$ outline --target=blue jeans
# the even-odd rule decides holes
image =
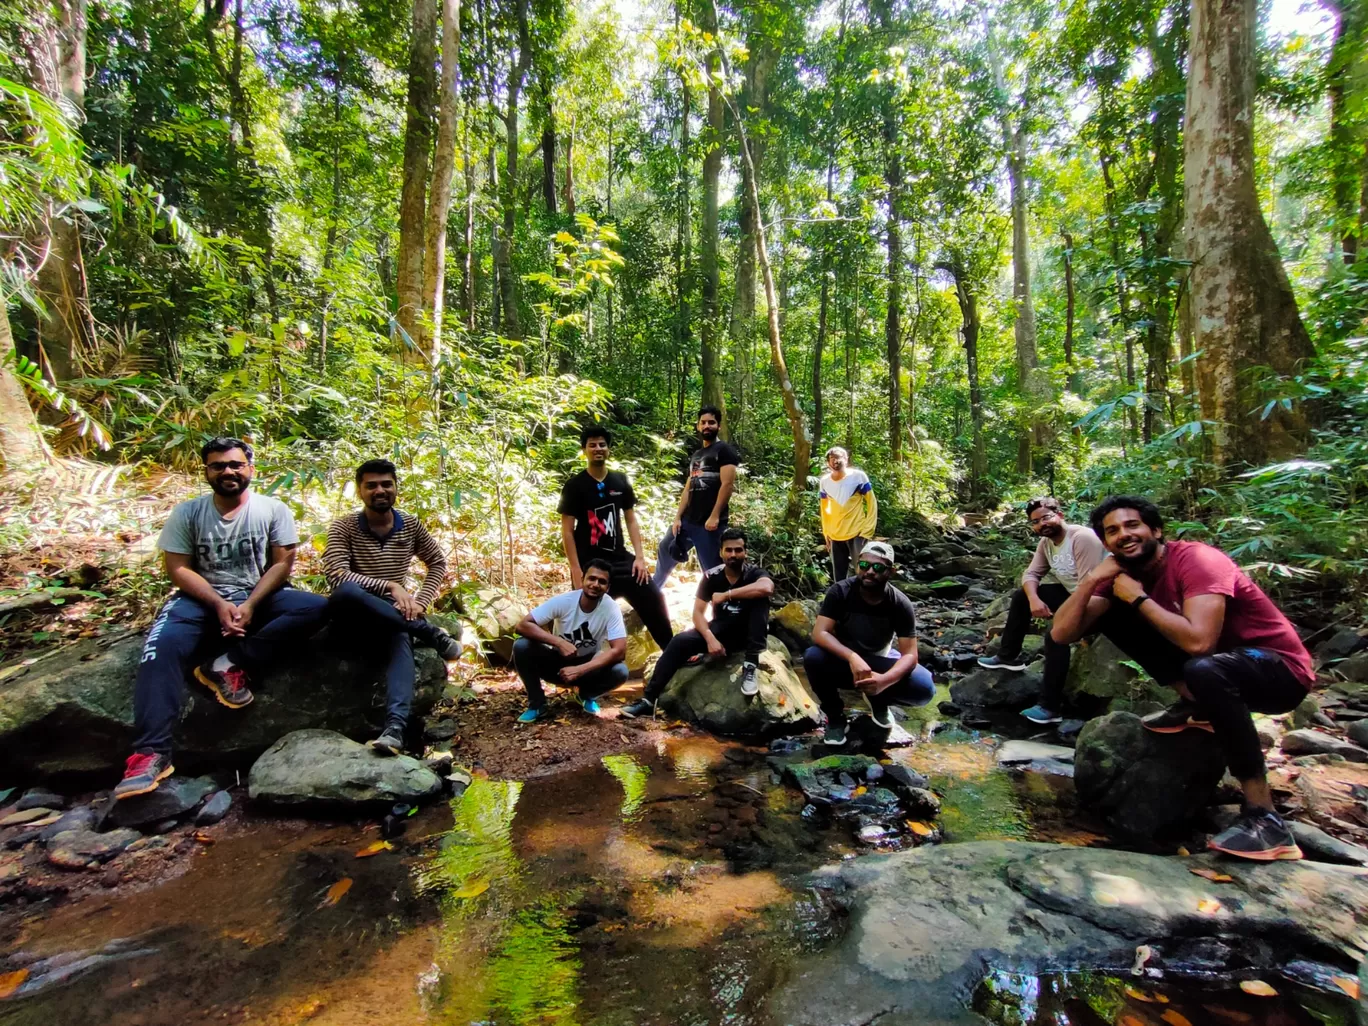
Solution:
[[[163,605],[147,636],[134,685],[135,751],[155,751],[169,756],[172,749],[172,735],[184,702],[186,673],[197,663],[224,651],[235,664],[249,670],[261,669],[285,655],[286,648],[315,634],[326,620],[328,600],[323,596],[287,587],[272,593],[256,608],[246,638],[223,639],[215,611],[196,600],[178,591]],[[228,596],[235,605],[247,600],[247,591]]]
[[[855,685],[849,663],[814,644],[805,651],[803,661],[808,681],[817,696],[829,722],[845,723],[845,708],[839,689],[853,689]],[[921,706],[930,702],[936,691],[930,670],[919,664],[905,676],[877,695],[868,696],[871,708],[877,719],[885,721],[889,705]],[[897,660],[886,656],[864,656],[866,663],[877,673],[886,672]]]
[[[722,561],[720,555],[720,535],[727,525],[723,521],[715,532],[707,531],[704,524],[681,520],[682,548],[686,552],[696,548],[700,566],[704,572],[719,565]],[[666,532],[659,545],[657,556],[657,566],[653,579],[654,584],[659,588],[663,586],[678,562],[670,552],[674,545],[675,535],[672,528]]]
[[[567,666],[588,661],[592,656],[575,659],[568,658],[549,646],[520,637],[513,646],[513,661],[527,693],[529,709],[542,709],[546,703],[543,681],[566,687],[559,680],[559,671]],[[581,678],[576,685],[581,701],[608,693],[626,682],[630,673],[625,663],[620,661]]]
[[[370,658],[384,664],[387,696],[386,724],[405,726],[410,714],[416,679],[414,643],[432,646],[437,628],[422,617],[412,620],[405,619],[391,601],[369,592],[352,582],[344,582],[333,592],[329,603],[334,629],[341,640]]]

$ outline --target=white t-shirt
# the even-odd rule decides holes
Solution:
[[[551,598],[531,611],[531,617],[540,626],[574,644],[579,657],[592,656],[597,652],[603,642],[625,639],[627,634],[621,611],[617,603],[605,594],[594,609],[586,613],[580,605],[581,591],[575,590]]]
[[[1050,565],[1050,575],[1070,593],[1077,588],[1080,578],[1076,563],[1074,548],[1078,533],[1070,531],[1058,546],[1049,538],[1042,539],[1046,548],[1046,557]]]

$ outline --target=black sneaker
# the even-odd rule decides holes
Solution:
[[[404,748],[403,725],[396,723],[389,723],[378,737],[367,744],[370,749],[380,755],[392,756],[401,754]]]
[[[430,643],[442,659],[449,662],[460,658],[462,651],[459,641],[440,628],[434,628],[431,635]]]
[[[1208,841],[1208,848],[1233,856],[1260,861],[1303,859],[1303,853],[1286,824],[1277,813],[1271,810],[1246,808],[1234,824]]]
[[[1176,733],[1189,729],[1197,729],[1214,732],[1210,722],[1199,717],[1197,704],[1181,699],[1165,709],[1142,717],[1142,723],[1145,729],[1158,733]]]
[[[870,707],[871,712],[870,716],[873,723],[880,728],[886,730],[890,730],[897,724],[891,713],[891,707],[884,707],[882,710],[878,708],[871,702]]]
[[[982,657],[977,660],[978,665],[985,668],[1013,671],[1025,671],[1026,665],[1019,656],[1004,658],[1000,655]]]
[[[624,718],[653,717],[655,712],[655,703],[643,697],[623,707],[620,711],[620,716]]]
[[[752,662],[745,662],[743,666],[743,670],[741,682],[741,692],[743,696],[756,696],[759,690],[757,674],[758,666]]]
[[[159,786],[160,782],[174,773],[174,767],[171,762],[169,756],[153,752],[140,752],[132,755],[127,759],[123,778],[113,791],[114,798],[118,800],[125,799],[155,791]]]
[[[222,671],[214,670],[212,660],[194,668],[194,678],[209,689],[220,703],[232,709],[240,709],[251,703],[254,697],[248,686],[247,673],[239,667],[231,665]]]
[[[846,734],[847,726],[845,720],[837,721],[833,720],[828,722],[824,730],[823,743],[829,746],[836,747],[845,746],[847,738]]]

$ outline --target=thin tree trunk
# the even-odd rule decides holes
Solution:
[[[564,181],[562,196],[566,213],[572,217],[576,214],[576,208],[574,187],[575,131],[574,119],[572,118],[571,130],[566,138],[565,151],[565,164]]]
[[[542,160],[542,191],[544,207],[548,214],[555,215],[558,211],[558,203],[556,183],[556,165],[558,142],[556,122],[550,91],[550,84],[543,75],[542,87],[543,107],[544,106],[541,142]]]
[[[1368,100],[1368,56],[1363,52],[1368,40],[1368,10],[1361,0],[1320,0],[1321,5],[1336,17],[1336,28],[1327,71],[1327,92],[1330,102],[1330,122],[1327,142],[1333,178],[1332,193],[1336,232],[1339,238],[1341,258],[1345,266],[1354,265],[1363,242],[1361,235],[1365,223],[1361,215],[1361,196],[1368,196],[1368,168],[1362,155],[1364,147],[1364,129],[1354,122],[1363,116],[1357,109]]]
[[[0,298],[0,457],[7,475],[29,476],[42,469],[48,458],[48,452],[43,442],[35,416],[22,386],[15,373],[16,354],[7,311]]]
[[[1254,173],[1253,122],[1256,0],[1194,0],[1191,13],[1188,84],[1185,121],[1184,200],[1187,245],[1194,261],[1191,272],[1193,344],[1202,354],[1196,366],[1203,417],[1216,423],[1212,435],[1214,459],[1223,466],[1257,462],[1292,449],[1289,432],[1301,432],[1305,417],[1276,410],[1266,418],[1251,410],[1254,400],[1240,372],[1263,365],[1280,374],[1291,374],[1313,352],[1288,279],[1259,204]]]
[[[473,90],[468,90],[463,112],[462,155],[465,194],[461,265],[461,307],[464,325],[467,331],[473,333],[476,327],[475,264],[475,218],[476,172],[471,143],[471,123],[473,111]]]
[[[811,385],[813,412],[812,438],[814,447],[821,449],[824,417],[822,367],[828,331],[832,267],[832,254],[829,228],[824,226],[822,240],[821,273],[818,325],[812,360]],[[827,171],[827,185],[826,194],[828,202],[832,201],[834,166],[829,160]]]
[[[406,120],[400,210],[400,240],[397,258],[397,322],[415,346],[422,347],[424,329],[422,323],[424,305],[426,212],[433,124],[436,12],[435,0],[414,0],[412,11],[412,32],[409,50]]]
[[[1072,236],[1069,232],[1063,232],[1062,237],[1064,244],[1063,256],[1064,278],[1066,294],[1066,318],[1063,345],[1065,360],[1070,376],[1070,389],[1074,387],[1072,377],[1074,373],[1074,335],[1076,311],[1076,304],[1073,261],[1074,243]]]
[[[709,74],[707,96],[707,118],[702,166],[702,216],[700,246],[701,273],[700,278],[701,304],[700,351],[701,394],[703,404],[726,409],[719,357],[720,344],[718,298],[720,286],[718,210],[724,124],[724,108],[718,78],[721,73],[721,54],[715,51],[707,56]],[[703,7],[705,31],[717,34],[717,25],[712,19],[712,6]],[[729,424],[724,415],[720,420],[725,429]]]
[[[884,169],[888,211],[886,231],[887,261],[886,271],[887,289],[885,328],[885,343],[889,377],[888,396],[890,458],[895,464],[900,462],[902,447],[901,392],[901,274],[903,257],[901,229],[903,175],[900,152],[901,134],[892,96],[884,97],[882,115]],[[879,24],[885,36],[890,38],[893,29],[890,0],[883,0],[878,5]]]
[[[517,11],[519,49],[518,58],[511,66],[506,88],[505,139],[505,170],[500,191],[502,211],[502,229],[498,242],[496,257],[499,273],[499,285],[504,337],[520,340],[523,336],[519,310],[517,282],[512,269],[512,250],[517,221],[516,201],[516,187],[519,157],[519,98],[531,60],[531,37],[529,23],[529,0],[519,0]]]
[[[955,281],[956,295],[962,318],[962,338],[965,354],[973,435],[970,474],[971,499],[977,506],[984,497],[983,487],[986,481],[986,452],[983,431],[983,409],[979,370],[977,345],[980,329],[980,319],[977,307],[977,299],[966,271],[957,259],[938,265],[950,273]]]
[[[460,57],[460,0],[442,0],[442,49],[437,142],[432,167],[431,194],[427,205],[423,286],[424,338],[429,363],[435,366],[441,356],[445,295],[445,271],[448,218],[450,213],[456,149],[456,132],[459,103],[458,80]]]

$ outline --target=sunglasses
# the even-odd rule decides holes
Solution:
[[[243,461],[214,461],[205,464],[206,469],[216,472],[222,472],[226,470],[238,471],[250,465]]]
[[[888,564],[880,562],[874,562],[863,560],[858,561],[858,568],[863,571],[872,569],[877,573],[882,573],[890,571],[893,568]]]

